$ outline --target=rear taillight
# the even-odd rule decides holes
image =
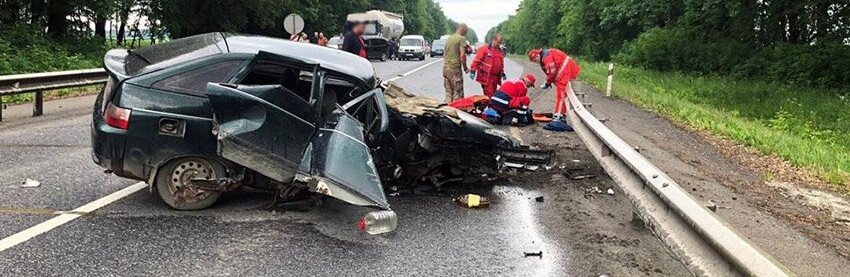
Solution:
[[[390,232],[394,231],[397,228],[398,220],[396,213],[391,210],[384,210],[380,211],[376,211],[368,213],[358,221],[358,229],[372,235]]]
[[[127,130],[129,126],[129,121],[131,113],[131,109],[126,109],[115,106],[112,102],[109,102],[106,107],[104,112],[104,116],[106,123],[110,126],[121,129]]]

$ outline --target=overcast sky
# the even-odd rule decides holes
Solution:
[[[466,23],[475,31],[479,38],[479,41],[483,41],[486,34],[489,30],[508,18],[508,15],[514,15],[522,0],[436,0],[441,6],[444,12],[447,17],[458,22]]]

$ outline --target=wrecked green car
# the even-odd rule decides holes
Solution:
[[[105,56],[105,66],[110,78],[94,105],[92,127],[93,161],[118,176],[146,181],[170,207],[182,210],[207,209],[224,192],[247,186],[276,193],[282,201],[327,197],[332,197],[354,205],[374,207],[379,215],[368,214],[359,226],[367,230],[396,220],[385,195],[385,187],[428,183],[436,186],[496,176],[507,165],[548,164],[550,152],[529,149],[504,132],[473,116],[407,92],[392,84],[381,84],[368,61],[357,56],[329,48],[266,37],[219,33],[208,33],[136,50],[112,50]],[[394,226],[374,233],[391,231]]]

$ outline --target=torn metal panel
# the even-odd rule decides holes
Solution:
[[[288,94],[278,86],[246,87],[234,88],[216,84],[209,84],[207,90],[210,101],[214,108],[217,122],[218,151],[223,158],[252,169],[274,180],[281,182],[290,182],[293,178],[299,163],[316,126],[303,117],[314,117],[309,110],[299,109],[284,109],[268,101],[273,94],[275,98],[288,98],[277,102],[294,102],[296,98],[303,102],[298,96]]]
[[[311,189],[318,193],[325,194],[356,205],[375,206],[385,209],[389,208],[382,184],[373,160],[370,149],[364,142],[363,129],[362,125],[348,114],[338,110],[332,114],[325,126],[330,128],[320,128],[317,135],[314,139],[311,172],[318,180],[315,185],[311,185]]]

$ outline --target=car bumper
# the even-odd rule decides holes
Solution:
[[[125,140],[124,136],[126,131],[112,127],[106,124],[101,120],[97,120],[92,121],[91,130],[92,159],[94,163],[120,177],[140,180],[144,179],[141,173],[141,166],[136,170],[125,167],[124,158]]]

